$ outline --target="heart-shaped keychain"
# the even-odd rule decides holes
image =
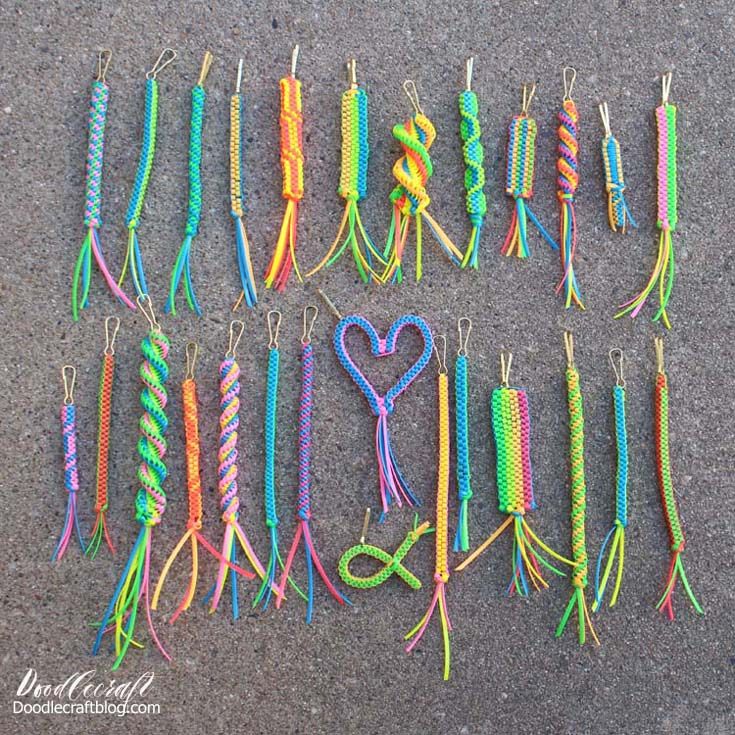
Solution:
[[[396,320],[390,328],[385,338],[381,338],[373,325],[361,315],[351,315],[340,319],[334,334],[334,348],[340,362],[366,398],[373,413],[377,418],[376,431],[376,454],[378,462],[380,491],[382,507],[381,523],[392,502],[401,507],[404,500],[409,506],[421,505],[398,468],[391,445],[387,419],[393,412],[396,400],[420,374],[430,361],[433,347],[433,337],[430,329],[423,319],[414,315],[405,315]],[[352,328],[358,328],[368,337],[373,357],[383,357],[396,354],[398,338],[406,326],[418,330],[423,340],[423,351],[414,363],[384,395],[379,394],[353,360],[346,346],[346,334]]]

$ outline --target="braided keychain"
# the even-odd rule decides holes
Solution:
[[[628,221],[636,229],[637,225],[630,211],[624,193],[626,188],[624,178],[620,145],[618,141],[613,135],[611,130],[608,103],[604,102],[599,105],[599,110],[604,128],[605,136],[602,141],[602,155],[608,204],[608,219],[610,228],[614,232],[626,233]]]
[[[333,342],[335,351],[339,361],[366,398],[372,412],[376,418],[376,453],[378,464],[378,475],[382,508],[381,523],[393,502],[400,508],[404,501],[410,506],[421,505],[398,467],[393,451],[387,419],[394,411],[395,401],[419,375],[430,361],[433,345],[431,330],[423,319],[414,315],[406,315],[395,321],[384,338],[380,337],[372,324],[362,316],[352,315],[340,319],[335,331]],[[398,338],[403,329],[409,327],[417,330],[423,339],[423,351],[416,361],[384,395],[380,395],[357,366],[350,355],[346,345],[346,334],[352,328],[360,329],[369,338],[372,355],[378,358],[396,353]]]
[[[140,646],[134,638],[139,602],[144,599],[146,618],[152,639],[166,660],[171,659],[160,642],[153,626],[149,604],[150,562],[153,530],[160,523],[166,508],[166,495],[163,485],[168,473],[164,460],[167,448],[166,435],[169,423],[166,413],[168,398],[166,384],[169,374],[167,359],[170,347],[169,339],[162,331],[154,313],[150,297],[137,298],[138,306],[150,324],[150,331],[141,344],[143,359],[140,368],[140,377],[143,384],[140,399],[143,412],[139,422],[140,436],[136,447],[141,460],[137,475],[139,486],[135,500],[136,519],[140,525],[140,530],[111,599],[103,615],[92,650],[93,655],[98,655],[104,634],[114,629],[115,660],[112,669],[117,669],[122,662],[130,645]]]
[[[52,562],[60,562],[66,551],[73,533],[76,533],[80,546],[84,552],[85,542],[81,533],[77,511],[77,495],[79,488],[79,484],[76,447],[77,440],[76,408],[73,397],[76,375],[76,369],[70,365],[63,365],[62,370],[62,376],[64,387],[64,399],[61,410],[62,437],[64,454],[64,482],[67,494],[67,504],[64,522],[60,536],[52,556]]]
[[[364,283],[379,279],[386,264],[373,242],[361,220],[358,203],[367,195],[367,177],[369,153],[368,132],[368,99],[366,91],[358,85],[356,75],[356,63],[353,58],[347,63],[350,86],[341,96],[341,174],[337,193],[345,200],[345,206],[338,232],[332,244],[318,265],[306,274],[307,278],[337,261],[350,245],[358,274]],[[373,269],[375,260],[380,268],[380,272]]]
[[[239,521],[240,501],[238,495],[238,452],[237,445],[240,409],[240,368],[236,358],[236,350],[244,330],[244,323],[236,320],[230,323],[229,347],[219,368],[220,414],[220,432],[218,456],[218,485],[220,496],[221,517],[225,527],[217,579],[204,601],[210,601],[210,613],[217,609],[230,570],[236,565],[238,542],[250,565],[261,580],[265,579],[266,573]],[[239,618],[239,601],[236,577],[232,577],[230,581],[233,619]],[[239,326],[239,332],[234,332]]]
[[[600,644],[592,624],[587,607],[585,596],[585,589],[588,583],[588,560],[585,535],[586,493],[586,486],[584,462],[584,426],[583,403],[578,374],[574,360],[574,346],[573,335],[569,332],[564,332],[564,341],[567,360],[566,376],[569,417],[570,452],[571,512],[571,537],[572,555],[575,565],[571,575],[571,581],[573,592],[555,633],[556,637],[561,637],[573,610],[577,606],[578,632],[580,646],[586,642],[586,630],[588,627],[595,643]]]
[[[108,483],[112,390],[115,370],[114,345],[120,322],[119,317],[106,317],[105,322],[106,345],[103,352],[102,369],[100,377],[98,400],[97,466],[96,477],[96,501],[95,506],[96,520],[85,554],[94,559],[104,539],[111,552],[115,554],[115,549],[108,531],[106,516],[109,507],[108,496]],[[111,333],[110,329],[110,321],[116,322]]]
[[[109,96],[109,89],[105,78],[112,56],[112,51],[104,50],[98,54],[97,77],[91,87],[91,95],[88,120],[88,140],[86,173],[84,224],[88,231],[80,249],[73,273],[71,295],[72,317],[75,322],[79,317],[79,309],[87,307],[89,293],[93,255],[100,271],[111,292],[129,308],[135,309],[135,305],[119,287],[110,273],[103,255],[98,231],[101,225],[102,177],[104,149],[104,137]],[[81,280],[81,294],[78,292]]]
[[[496,475],[499,511],[509,516],[480,546],[457,567],[455,571],[462,571],[476,559],[509,527],[513,530],[512,577],[507,589],[508,596],[515,592],[526,598],[530,593],[529,580],[534,589],[548,588],[548,584],[542,574],[542,566],[554,574],[565,576],[563,572],[545,559],[541,551],[559,561],[574,566],[573,562],[560,555],[544,543],[531,528],[525,517],[527,513],[537,508],[534,492],[530,448],[530,417],[528,396],[524,389],[510,386],[510,371],[512,363],[512,353],[501,353],[501,385],[493,389],[490,404],[493,436],[496,450]]]
[[[393,213],[382,259],[388,263],[380,280],[387,282],[394,278],[398,282],[402,281],[402,262],[411,220],[415,219],[416,233],[416,282],[420,281],[422,274],[422,225],[424,218],[445,254],[455,265],[461,265],[463,256],[436,221],[432,218],[427,209],[431,200],[425,187],[434,170],[429,151],[436,137],[434,125],[421,109],[415,83],[411,80],[405,80],[403,88],[414,109],[414,113],[405,123],[394,126],[392,133],[401,146],[403,153],[393,166],[392,172],[397,184],[390,195]]]
[[[461,262],[461,267],[478,268],[478,255],[482,229],[487,210],[487,202],[484,190],[485,182],[484,151],[481,139],[482,134],[478,115],[479,109],[477,95],[471,89],[474,59],[468,58],[466,68],[466,88],[459,93],[460,132],[465,170],[464,180],[466,192],[465,202],[467,212],[472,228],[468,244]]]
[[[438,381],[438,412],[439,456],[437,484],[435,555],[434,593],[427,611],[415,627],[405,635],[404,640],[410,640],[405,650],[410,653],[423,636],[437,606],[439,610],[444,650],[443,680],[448,680],[450,673],[450,634],[452,627],[448,614],[446,596],[446,586],[450,575],[448,561],[449,534],[448,529],[448,509],[450,453],[449,398],[448,372],[446,365],[446,336],[440,335],[444,345],[443,360],[436,349],[439,364]]]
[[[265,275],[265,284],[267,288],[275,288],[279,291],[285,290],[292,267],[299,281],[302,281],[295,255],[297,240],[298,206],[304,194],[303,122],[301,92],[301,82],[295,77],[299,48],[297,44],[292,51],[290,75],[282,78],[279,83],[281,96],[280,121],[282,184],[282,197],[288,201],[274,252]]]
[[[663,508],[669,533],[671,558],[664,592],[656,607],[667,615],[670,620],[674,620],[673,597],[677,579],[680,579],[687,595],[697,613],[703,616],[704,612],[693,592],[688,581],[681,556],[686,544],[671,474],[669,438],[669,403],[668,382],[664,364],[663,339],[659,337],[654,339],[657,361],[657,373],[655,385],[654,412],[654,426],[656,450],[657,474]]]
[[[616,384],[613,388],[613,404],[614,408],[617,452],[616,489],[616,517],[613,526],[606,536],[600,549],[595,569],[595,600],[592,606],[593,612],[597,612],[600,608],[612,569],[617,559],[616,577],[610,602],[610,608],[616,604],[621,587],[625,555],[625,532],[628,524],[627,509],[628,463],[628,446],[625,410],[626,386],[623,372],[624,362],[623,351],[617,347],[609,352],[610,361],[616,376]],[[609,545],[609,554],[603,570],[604,557]],[[618,363],[614,362],[617,356]]]
[[[395,574],[413,590],[419,590],[422,586],[422,582],[403,565],[403,560],[411,549],[423,535],[434,532],[427,521],[418,526],[418,514],[415,515],[413,527],[393,554],[389,553],[378,547],[365,543],[370,516],[370,508],[367,508],[359,544],[351,547],[344,552],[339,560],[338,569],[340,576],[345,583],[352,587],[359,589],[368,589],[376,587],[382,584]],[[350,569],[350,563],[356,558],[362,556],[373,559],[384,565],[371,575],[363,577],[353,574]]]
[[[153,67],[146,75],[145,117],[142,146],[133,190],[126,215],[126,225],[129,234],[125,260],[118,284],[122,285],[129,265],[137,297],[143,299],[147,297],[148,292],[137,233],[154,159],[158,117],[158,88],[157,75],[167,66],[173,62],[177,55],[173,49],[164,48]]]
[[[579,182],[578,154],[579,150],[578,131],[579,115],[576,105],[571,95],[576,77],[576,71],[571,66],[563,69],[564,95],[562,106],[558,114],[558,125],[557,194],[560,205],[560,251],[563,276],[556,289],[556,293],[564,292],[565,308],[571,308],[572,302],[583,311],[584,307],[579,289],[573,263],[577,245],[577,231],[574,201]]]
[[[502,255],[526,258],[531,255],[527,240],[527,219],[530,218],[548,244],[557,251],[558,245],[543,227],[530,208],[528,204],[533,195],[535,148],[537,129],[536,121],[528,115],[528,111],[537,86],[524,84],[521,114],[513,117],[509,127],[507,150],[506,179],[506,194],[514,198],[515,204],[510,226],[501,251]]]
[[[328,577],[314,545],[310,523],[312,517],[311,506],[311,430],[313,407],[314,360],[311,339],[311,333],[318,314],[318,307],[308,305],[303,312],[304,328],[301,340],[302,350],[302,389],[299,407],[299,461],[299,485],[297,509],[297,518],[298,524],[285,562],[279,587],[283,593],[300,542],[303,538],[307,572],[307,601],[306,622],[310,623],[313,615],[314,573],[315,568],[331,595],[339,604],[343,605],[350,602],[337,589]],[[278,596],[275,605],[279,608],[284,596]],[[307,315],[311,309],[313,314],[310,323]]]
[[[188,172],[189,185],[188,198],[188,210],[185,231],[185,237],[180,249],[171,275],[169,295],[165,309],[166,313],[170,312],[175,315],[175,297],[182,275],[184,276],[186,297],[189,308],[201,317],[201,309],[196,297],[191,279],[190,266],[190,253],[193,241],[197,234],[201,217],[202,199],[201,165],[202,153],[202,131],[206,96],[203,85],[213,61],[213,55],[206,50],[197,84],[192,88]]]
[[[469,456],[468,395],[468,358],[467,345],[472,326],[472,321],[464,316],[458,320],[459,347],[455,364],[455,412],[456,470],[459,505],[458,521],[453,550],[465,552],[469,550],[469,533],[468,529],[469,511],[469,502],[473,496],[471,485],[471,472]],[[467,324],[463,331],[463,323]]]
[[[166,578],[175,560],[187,542],[191,541],[191,551],[192,567],[188,586],[177,608],[168,621],[173,624],[181,614],[190,607],[195,595],[198,578],[198,548],[199,544],[225,564],[230,564],[207,540],[201,532],[203,516],[200,459],[200,447],[197,392],[194,372],[198,350],[198,344],[191,342],[186,345],[186,374],[182,386],[182,400],[185,438],[188,514],[185,532],[176,544],[165,562],[154,591],[151,608],[157,610],[159,598]],[[255,575],[235,565],[230,565],[232,569],[249,579],[254,579]]]
[[[242,80],[243,60],[239,60],[235,94],[230,97],[230,212],[234,222],[238,268],[242,290],[240,298],[235,307],[239,306],[240,300],[244,299],[249,308],[255,307],[257,300],[257,294],[253,269],[250,254],[250,246],[243,219],[244,215],[243,204],[242,143],[242,98],[240,93]]]
[[[658,253],[654,269],[644,289],[635,297],[621,306],[616,318],[629,314],[633,318],[637,316],[654,288],[658,287],[659,297],[659,307],[652,320],[661,321],[667,329],[671,327],[667,312],[667,306],[673,289],[675,268],[673,241],[673,234],[678,223],[677,204],[677,140],[676,123],[677,107],[668,101],[672,76],[670,71],[662,76],[662,103],[655,111],[658,140],[658,158],[657,169],[658,191],[658,212],[657,225],[660,231]]]

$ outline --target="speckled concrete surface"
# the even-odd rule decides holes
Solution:
[[[4,733],[163,731],[350,733],[731,733],[733,684],[732,455],[732,185],[733,11],[729,2],[551,4],[522,2],[418,3],[137,3],[4,2],[0,10],[0,184],[3,359],[2,576],[0,731]],[[141,131],[144,73],[164,45],[178,49],[177,63],[161,75],[159,147],[140,235],[153,296],[160,307],[185,218],[189,94],[206,48],[213,50],[204,136],[204,212],[192,264],[205,315],[200,321],[186,312],[162,322],[172,339],[169,509],[154,543],[156,571],[183,527],[186,512],[179,389],[187,339],[198,340],[204,487],[216,488],[216,369],[227,340],[228,307],[237,291],[233,236],[227,209],[227,105],[239,56],[245,58],[245,164],[249,230],[258,272],[266,266],[282,213],[277,135],[278,87],[294,42],[300,43],[305,115],[306,192],[300,224],[302,262],[318,260],[338,224],[339,105],[345,60],[353,55],[370,96],[372,160],[365,219],[374,232],[385,232],[395,148],[389,129],[410,110],[399,83],[413,77],[438,131],[431,211],[458,240],[466,237],[456,99],[468,54],[476,54],[475,88],[480,97],[488,166],[490,207],[480,273],[457,273],[428,245],[424,281],[378,291],[362,289],[345,261],[317,280],[344,312],[361,311],[383,328],[406,310],[420,313],[455,346],[457,317],[472,317],[471,378],[474,488],[470,528],[474,545],[498,523],[486,400],[497,379],[500,347],[514,350],[514,379],[529,388],[533,414],[533,458],[541,506],[533,521],[555,547],[568,548],[563,328],[574,329],[586,403],[589,554],[594,557],[612,516],[614,463],[607,350],[620,345],[627,355],[631,468],[628,559],[622,601],[596,619],[600,649],[551,635],[570,591],[565,579],[528,603],[503,597],[509,550],[507,541],[449,584],[449,605],[454,624],[452,680],[442,683],[440,638],[434,625],[413,655],[404,655],[400,638],[422,614],[430,596],[392,582],[371,593],[354,593],[354,608],[338,610],[320,589],[315,622],[307,629],[300,604],[230,620],[228,605],[214,617],[198,604],[172,630],[159,614],[159,629],[175,660],[167,666],[155,650],[131,651],[118,678],[156,671],[149,700],[161,703],[161,715],[147,719],[14,716],[9,708],[22,673],[31,665],[47,683],[92,666],[105,679],[111,657],[90,658],[91,622],[98,618],[132,542],[139,348],[145,321],[122,313],[113,422],[110,523],[121,554],[88,562],[73,547],[59,569],[48,564],[64,504],[58,414],[61,363],[72,361],[78,368],[82,518],[91,521],[96,394],[104,316],[116,310],[95,274],[90,307],[76,326],[70,323],[67,286],[80,239],[88,89],[98,46],[114,49],[104,182],[103,241],[112,267],[122,266],[125,209],[134,175]],[[640,286],[655,253],[653,108],[660,98],[659,72],[671,68],[680,116],[680,229],[677,235],[679,269],[666,348],[672,394],[672,449],[676,484],[688,535],[687,568],[707,614],[699,620],[680,596],[674,625],[653,611],[667,563],[667,539],[654,476],[651,401],[654,324],[610,319],[615,305]],[[534,232],[532,260],[522,264],[497,257],[511,209],[500,187],[505,127],[518,106],[520,81],[534,77],[539,85],[533,111],[540,125],[535,208],[544,222],[555,227],[554,133],[564,63],[579,69],[576,96],[582,117],[578,268],[588,312],[564,313],[552,290],[560,265]],[[316,326],[315,532],[329,568],[357,537],[365,505],[375,503],[371,417],[330,350],[332,318],[324,309]],[[301,308],[315,299],[313,287],[292,284],[284,297],[265,293],[256,311],[244,315],[242,473],[245,524],[259,550],[265,546],[262,506],[262,436],[268,308],[283,310],[278,481],[284,540],[291,532],[296,483],[296,418]],[[396,449],[430,516],[435,482],[435,382],[428,373],[401,399],[394,420]],[[609,233],[603,203],[597,101],[609,100],[615,130],[623,144],[630,203],[642,227],[625,238]],[[403,537],[412,515],[404,511],[370,532],[371,541],[389,548]],[[434,560],[428,540],[412,552],[410,566],[428,581]],[[210,538],[220,538],[214,495],[207,493],[205,531]],[[187,577],[182,564],[169,585],[162,608],[170,610]],[[386,384],[408,352],[379,373]],[[214,571],[212,559],[203,559],[204,587]]]

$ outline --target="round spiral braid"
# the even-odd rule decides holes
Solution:
[[[469,455],[468,402],[468,357],[464,354],[460,354],[457,358],[455,364],[455,433],[457,458],[456,463],[457,491],[460,504],[459,509],[457,530],[455,535],[453,548],[455,552],[469,550],[469,543],[468,518],[469,512],[468,505],[473,496],[471,484],[471,471]]]
[[[402,124],[395,125],[392,132],[394,137],[399,143],[404,154],[395,162],[392,171],[397,183],[390,195],[390,199],[403,215],[416,216],[428,207],[430,200],[426,187],[428,180],[433,175],[433,165],[428,151],[436,138],[436,131],[429,118],[422,114],[416,114]]]
[[[570,309],[572,302],[580,308],[585,309],[579,291],[574,266],[574,258],[577,242],[576,218],[575,214],[574,201],[579,182],[578,156],[579,152],[578,134],[579,116],[576,105],[571,98],[566,98],[558,114],[558,125],[557,194],[561,206],[560,225],[560,251],[563,276],[557,287],[557,293],[564,291],[565,307]]]
[[[487,210],[487,201],[484,189],[485,184],[484,151],[481,139],[481,129],[478,114],[479,109],[477,95],[467,88],[459,93],[460,132],[465,170],[464,182],[466,191],[466,208],[472,227],[472,231],[468,245],[461,263],[462,267],[477,268],[480,236]]]

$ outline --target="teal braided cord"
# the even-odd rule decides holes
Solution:
[[[146,81],[145,115],[143,141],[133,192],[129,204],[126,216],[126,225],[128,229],[135,229],[138,224],[143,205],[153,163],[156,143],[158,103],[158,85],[155,79],[151,78]]]
[[[469,457],[468,416],[468,361],[466,355],[458,355],[455,365],[455,400],[456,442],[457,460],[456,464],[458,495],[460,503],[458,525],[454,541],[454,552],[461,551],[465,552],[469,550],[468,511],[468,504],[473,495],[471,487],[471,473]]]
[[[616,499],[617,521],[624,529],[627,525],[627,496],[628,474],[628,451],[625,406],[625,389],[619,385],[613,387],[615,419],[617,454],[617,461],[616,484],[617,488]]]
[[[88,227],[99,227],[101,223],[101,194],[102,172],[104,149],[104,138],[109,91],[108,86],[100,80],[96,80],[92,84],[88,124],[88,144],[86,173],[84,225]]]
[[[279,376],[279,348],[269,348],[268,367],[265,429],[265,476],[264,474],[266,526],[271,529],[278,527],[279,520],[277,516],[275,488],[275,455],[276,433],[277,403],[277,396]]]
[[[201,214],[202,200],[201,166],[202,150],[202,134],[204,107],[206,95],[202,85],[197,85],[192,90],[192,101],[189,152],[189,189],[188,212],[185,233],[193,237],[197,235]]]
[[[481,227],[487,211],[487,203],[484,191],[485,179],[484,158],[484,151],[481,139],[481,130],[478,115],[478,103],[476,94],[469,90],[465,90],[459,94],[459,109],[461,117],[460,128],[460,133],[463,144],[463,155],[466,168],[465,175],[466,201],[466,208],[471,222],[474,227]]]

